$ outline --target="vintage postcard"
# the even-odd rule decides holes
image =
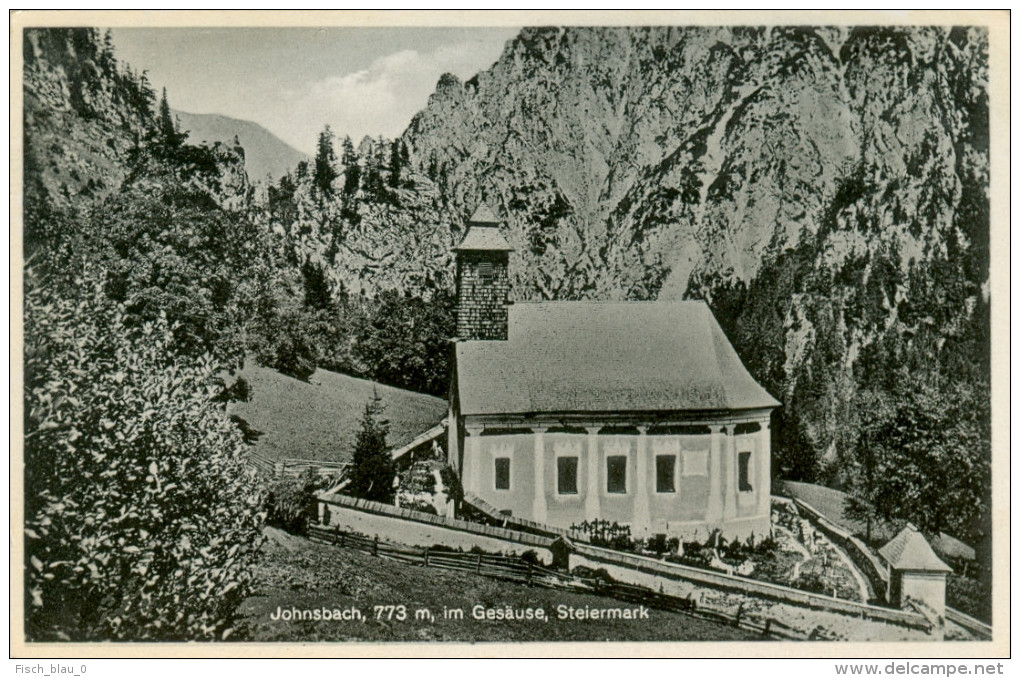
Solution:
[[[1008,12],[122,12],[12,12],[12,274],[11,657],[535,656],[992,658],[1009,656]]]

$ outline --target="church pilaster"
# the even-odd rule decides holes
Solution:
[[[548,513],[546,497],[545,466],[545,449],[544,436],[547,429],[543,427],[533,427],[534,451],[534,493],[532,509],[532,519],[540,523],[545,523],[548,518]]]
[[[598,445],[598,432],[601,427],[593,426],[586,429],[588,433],[587,464],[587,489],[585,497],[585,518],[590,521],[601,517],[600,492],[600,463]]]
[[[723,514],[723,499],[725,472],[723,461],[723,450],[725,443],[726,428],[722,426],[710,426],[709,490],[708,503],[706,511],[706,521],[710,527],[716,526],[721,522]]]
[[[646,536],[650,531],[650,512],[649,485],[655,480],[650,478],[649,469],[647,426],[637,426],[639,433],[637,440],[635,482],[633,483],[635,495],[634,502],[634,520],[635,536]]]

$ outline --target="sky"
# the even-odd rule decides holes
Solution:
[[[441,74],[450,72],[465,80],[493,65],[518,28],[116,28],[112,30],[117,58],[139,71],[145,70],[157,93],[166,87],[171,108],[194,113],[214,113],[256,122],[299,150],[313,155],[317,137],[327,123],[339,138],[349,134],[356,143],[365,135],[393,137],[402,133],[415,113],[424,107]]]

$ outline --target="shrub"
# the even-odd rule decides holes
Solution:
[[[985,583],[972,578],[950,573],[947,579],[946,594],[946,603],[951,607],[986,622],[991,624],[992,603],[990,587]]]
[[[796,580],[792,582],[792,587],[797,589],[814,593],[826,594],[827,590],[825,582],[821,574],[816,572],[801,573]]]
[[[438,515],[438,512],[433,504],[422,500],[413,500],[402,504],[402,507],[422,513],[433,515]]]
[[[751,550],[756,557],[767,558],[776,554],[778,550],[778,543],[774,537],[769,536],[751,545]]]
[[[317,519],[318,504],[316,494],[330,485],[329,479],[320,477],[313,469],[307,469],[296,478],[290,477],[277,478],[271,483],[266,502],[267,519],[268,523],[292,533],[302,535],[306,534],[308,525]]]
[[[233,633],[236,609],[251,590],[253,565],[262,534],[261,498],[256,477],[244,466],[247,451],[239,431],[229,420],[222,403],[215,403],[217,368],[208,357],[191,358],[176,352],[173,330],[163,318],[140,326],[128,323],[122,306],[105,298],[100,282],[81,280],[66,299],[40,289],[30,278],[25,299],[25,561],[26,636],[32,641],[117,639],[150,640],[221,639]]]
[[[665,560],[692,567],[696,567],[704,569],[710,569],[710,563],[712,562],[713,552],[711,548],[699,542],[684,542],[683,555],[667,555]]]
[[[521,554],[520,558],[522,562],[529,563],[533,565],[541,565],[543,564],[537,552],[537,551],[530,549]]]
[[[664,554],[667,550],[667,541],[666,534],[656,534],[647,540],[646,549],[653,552],[658,555]]]

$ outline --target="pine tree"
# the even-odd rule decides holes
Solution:
[[[360,429],[357,435],[349,478],[348,492],[353,496],[385,503],[392,503],[394,498],[394,482],[396,475],[396,469],[390,454],[386,440],[389,428],[389,421],[379,418],[383,410],[381,398],[373,391],[373,396],[365,406]]]
[[[314,186],[325,196],[333,196],[333,181],[339,176],[336,167],[336,156],[334,148],[334,141],[335,137],[328,124],[318,137],[317,151],[314,163]]]
[[[359,157],[349,136],[345,136],[342,145],[342,161],[344,168],[344,195],[349,196],[353,195],[360,189],[360,172]]]
[[[404,154],[406,154],[406,147],[400,139],[396,139],[391,143],[389,166],[389,185],[393,188],[399,188],[401,180],[401,172],[404,165]],[[404,147],[402,154],[402,146]]]
[[[157,140],[168,150],[173,150],[178,148],[184,143],[184,136],[179,131],[178,126],[169,106],[166,87],[162,91],[162,95],[160,100],[157,121]]]

